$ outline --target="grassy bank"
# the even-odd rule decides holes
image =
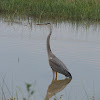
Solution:
[[[66,19],[77,20],[100,20],[100,3],[99,1],[91,0],[77,0],[73,1],[65,0],[0,0],[0,14],[9,14],[13,16],[19,15],[23,16],[22,15],[31,17],[44,18],[51,19],[49,18],[58,19],[63,19],[61,20],[65,19],[68,20]]]

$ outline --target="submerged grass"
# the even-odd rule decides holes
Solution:
[[[50,18],[57,19],[64,19],[69,20],[67,19],[76,20],[100,20],[100,2],[96,0],[77,0],[73,1],[69,0],[0,0],[0,14],[11,14],[12,16],[21,15],[32,17],[32,16],[34,17],[41,18],[39,19],[43,18],[52,19]]]

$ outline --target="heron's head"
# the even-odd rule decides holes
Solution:
[[[51,23],[41,23],[39,24],[35,24],[38,25],[51,25]]]
[[[52,30],[52,28],[51,23],[42,23],[38,24],[35,25],[47,25],[50,30]]]

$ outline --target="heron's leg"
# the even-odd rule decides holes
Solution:
[[[53,72],[53,80],[51,81],[54,81],[55,73],[56,72],[52,70]]]
[[[56,81],[57,79],[57,71],[56,73]]]
[[[55,72],[53,70],[53,81],[55,77]]]

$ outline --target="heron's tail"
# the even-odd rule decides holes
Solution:
[[[72,76],[70,72],[66,72],[68,73],[64,76],[71,78],[72,78]]]

